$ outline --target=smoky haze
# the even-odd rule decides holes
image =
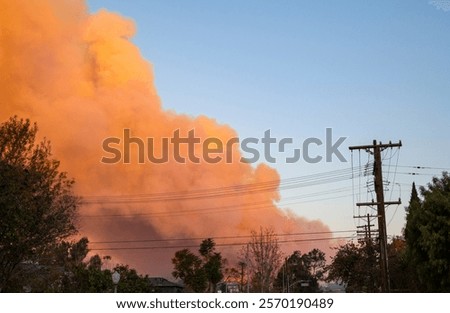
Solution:
[[[130,40],[136,31],[133,21],[105,10],[90,14],[84,1],[17,1],[1,0],[0,18],[0,86],[1,104],[0,117],[2,122],[14,115],[37,122],[40,136],[45,136],[51,141],[54,157],[61,161],[61,168],[76,180],[76,192],[85,199],[80,209],[80,235],[87,236],[92,243],[91,248],[118,248],[114,250],[96,250],[92,252],[112,256],[114,263],[126,263],[143,273],[169,277],[172,267],[170,260],[176,249],[122,249],[162,246],[198,245],[199,240],[183,241],[153,241],[158,239],[177,238],[235,237],[218,239],[217,243],[239,243],[248,239],[237,238],[261,227],[272,227],[275,233],[326,232],[330,229],[320,221],[309,221],[277,207],[279,199],[279,176],[277,171],[263,164],[256,166],[239,162],[241,155],[238,145],[233,146],[233,162],[212,164],[206,162],[181,164],[172,159],[163,164],[137,163],[137,151],[132,151],[130,164],[103,164],[99,162],[105,154],[102,148],[103,139],[110,137],[122,137],[124,129],[130,129],[133,137],[158,139],[171,136],[176,129],[185,137],[192,128],[198,138],[214,137],[224,142],[239,135],[230,126],[217,123],[213,118],[205,116],[192,117],[164,109],[156,91],[151,64],[142,57],[138,48]],[[297,248],[305,252],[314,247],[327,251],[330,241],[325,240],[312,243],[301,242],[282,245],[285,254]],[[233,265],[239,246],[227,246],[220,249]],[[155,145],[154,155],[161,155],[161,145]],[[202,146],[196,146],[196,155],[202,155]],[[330,237],[330,233],[311,237]]]

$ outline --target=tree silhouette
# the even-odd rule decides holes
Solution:
[[[37,144],[35,143],[37,131],[36,124],[32,125],[29,120],[19,119],[15,117],[0,125],[0,266],[0,290],[8,291],[8,283],[18,270],[18,265],[27,262],[36,262],[47,248],[76,233],[75,216],[78,204],[78,199],[72,192],[73,180],[67,178],[66,173],[59,172],[59,162],[51,158],[51,150],[50,143],[45,140]]]

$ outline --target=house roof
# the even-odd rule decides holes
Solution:
[[[164,278],[160,277],[149,277],[148,279],[151,285],[157,287],[172,287],[183,288],[183,286],[179,284],[172,282]]]

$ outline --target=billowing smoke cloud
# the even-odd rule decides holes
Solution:
[[[91,15],[82,1],[41,0],[31,1],[0,0],[0,88],[1,122],[14,115],[37,122],[41,133],[51,140],[55,159],[61,160],[61,168],[76,179],[76,192],[91,201],[80,208],[80,233],[95,242],[122,241],[115,243],[93,244],[91,248],[164,246],[190,244],[199,242],[165,241],[123,242],[128,241],[171,238],[234,237],[215,241],[226,243],[247,241],[237,236],[249,235],[250,230],[270,226],[277,233],[317,232],[330,230],[319,221],[308,221],[277,208],[279,175],[275,170],[263,165],[257,167],[239,162],[240,150],[235,144],[232,151],[233,163],[208,164],[204,162],[180,164],[171,159],[166,164],[137,164],[137,150],[131,156],[131,164],[103,164],[99,162],[105,153],[102,149],[102,141],[108,137],[123,138],[123,130],[129,128],[133,137],[155,138],[155,155],[160,155],[161,149],[158,139],[171,137],[177,128],[184,137],[192,128],[201,139],[213,137],[225,142],[238,135],[231,127],[219,124],[211,118],[203,116],[193,117],[178,114],[163,109],[154,86],[151,65],[141,56],[138,48],[129,41],[136,29],[133,22],[118,15],[104,11]],[[97,251],[111,255],[115,261],[127,263],[145,273],[169,276],[174,249],[155,249],[129,250]],[[305,252],[314,246],[325,249],[329,244],[324,241],[306,245],[301,243],[291,244],[289,249],[300,249]],[[228,190],[227,186],[253,186],[257,192],[240,192],[238,187]],[[224,248],[231,260],[237,249]],[[196,191],[199,196],[195,198],[184,197]],[[201,155],[201,146],[196,146],[196,154]]]

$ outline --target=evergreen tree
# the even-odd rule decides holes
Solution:
[[[408,253],[407,255],[409,264],[414,268],[414,272],[417,279],[417,287],[419,291],[432,292],[450,292],[450,286],[450,178],[448,173],[444,172],[441,178],[433,178],[432,182],[426,187],[421,187],[420,191],[423,199],[422,202],[418,196],[414,184],[412,189],[410,205],[407,209],[407,221],[405,229],[405,235]]]

